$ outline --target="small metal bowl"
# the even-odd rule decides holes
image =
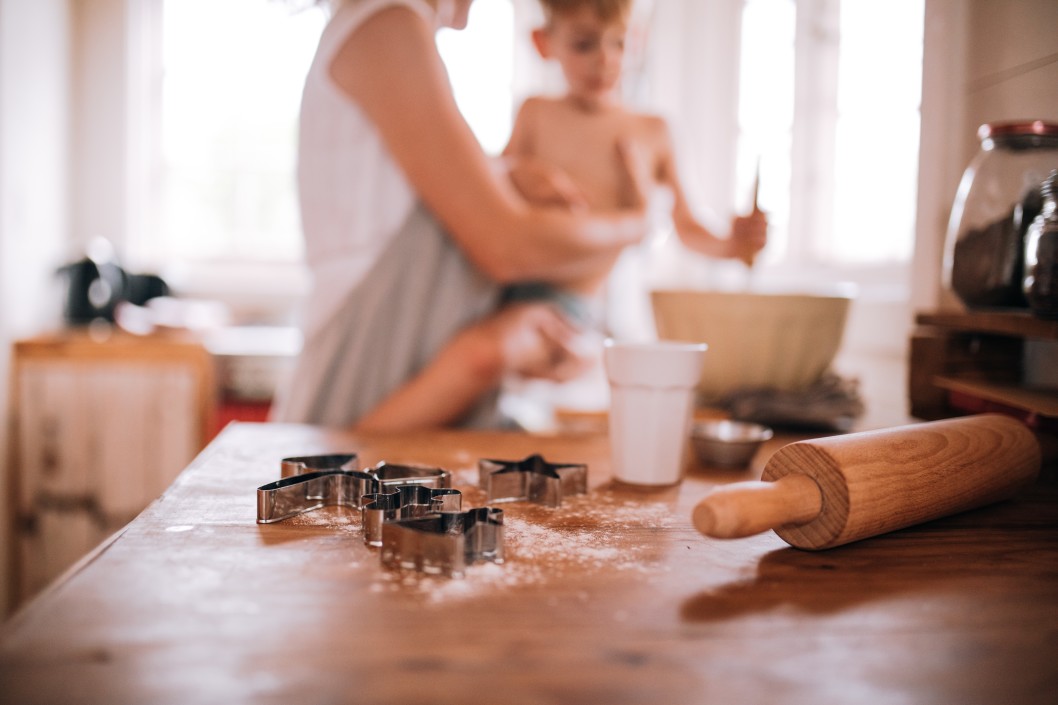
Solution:
[[[691,440],[700,462],[706,465],[733,468],[746,467],[762,444],[774,436],[771,428],[759,424],[726,420],[696,422],[692,425]]]

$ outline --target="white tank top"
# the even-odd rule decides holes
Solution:
[[[360,0],[342,5],[324,29],[314,60],[307,75],[302,98],[299,132],[298,183],[306,258],[313,275],[313,285],[303,316],[304,334],[310,337],[326,325],[348,294],[363,278],[411,212],[418,197],[385,146],[377,130],[357,104],[332,81],[328,70],[335,56],[352,33],[372,15],[390,6],[405,6],[421,14],[432,27],[435,21],[432,8],[422,0]]]

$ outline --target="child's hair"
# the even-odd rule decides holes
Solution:
[[[627,15],[634,0],[540,0],[545,19],[549,24],[555,16],[569,13],[585,7],[590,7],[604,23]]]

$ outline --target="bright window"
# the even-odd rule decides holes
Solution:
[[[743,13],[739,90],[739,124],[741,132],[739,143],[738,183],[750,184],[759,168],[761,191],[758,198],[769,215],[770,237],[767,254],[770,260],[785,257],[790,247],[788,237],[789,229],[792,139],[794,119],[794,53],[796,26],[796,12],[793,0],[747,0]]]
[[[318,8],[296,10],[293,3],[259,0],[163,0],[161,29],[163,50],[160,97],[160,155],[152,232],[156,234],[138,248],[150,260],[204,262],[289,262],[299,259],[302,251],[295,179],[297,121],[301,88],[327,15]],[[456,99],[486,151],[500,153],[511,130],[511,110],[513,9],[510,0],[491,0],[474,4],[469,29],[458,33],[443,29],[438,36],[439,49],[449,69]]]
[[[499,154],[506,145],[512,126],[513,47],[514,15],[511,0],[484,0],[473,3],[467,28],[460,30],[442,29],[438,34],[438,49],[448,69],[456,101],[482,146],[490,154]]]
[[[149,248],[157,260],[290,261],[300,257],[299,217],[295,189],[296,130],[301,88],[325,19],[318,10],[293,11],[288,4],[258,0],[164,0],[162,22],[162,68],[160,125],[160,160],[154,233]]]
[[[768,260],[840,266],[879,265],[910,260],[914,238],[924,8],[921,0],[907,0],[898,3],[830,2],[796,2],[792,0],[745,0],[743,14],[740,89],[739,182],[746,183],[759,158],[762,175],[761,199],[772,224]]]
[[[840,48],[837,93],[837,124],[834,167],[833,224],[828,240],[814,242],[817,255],[852,264],[910,260],[914,244],[919,143],[922,52],[924,10],[922,1],[905,0],[891,3],[843,2],[840,11]]]
[[[907,262],[912,252],[916,187],[923,0],[883,3],[831,0],[726,0],[741,23],[741,42],[730,42],[739,56],[710,58],[739,68],[736,150],[732,164],[707,153],[687,154],[738,183],[739,204],[709,203],[709,207],[742,209],[744,191],[759,163],[762,206],[769,212],[772,226],[765,264],[798,267],[808,264],[844,268]],[[301,247],[294,175],[297,117],[301,86],[326,16],[317,9],[294,11],[291,3],[261,0],[157,0],[162,3],[163,68],[160,94],[160,164],[157,170],[155,206],[141,247],[153,261],[292,262],[299,260]],[[515,11],[524,12],[536,0],[481,0],[473,5],[468,30],[439,32],[438,41],[459,104],[486,151],[499,153],[509,134],[514,105],[515,59]],[[674,31],[683,32],[685,42],[699,42],[704,28],[667,26],[650,32],[649,42],[670,42]],[[684,75],[655,88],[672,92],[695,80],[696,71],[676,64],[661,75]]]

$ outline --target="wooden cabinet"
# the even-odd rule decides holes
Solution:
[[[962,413],[995,410],[1019,416],[1038,429],[1051,433],[1058,432],[1058,388],[1051,383],[1039,384],[1025,367],[1028,348],[1044,350],[1030,362],[1035,368],[1046,371],[1058,369],[1058,321],[1035,318],[1027,312],[1003,312],[977,311],[965,313],[923,313],[916,317],[917,328],[911,340],[911,357],[909,369],[909,390],[911,413],[915,416],[928,419],[946,417]]]
[[[162,493],[207,442],[216,408],[216,389],[213,358],[197,340],[173,337],[139,337],[111,332],[100,338],[82,330],[16,342],[13,353],[14,432],[10,498],[13,523],[12,597],[17,604],[29,598],[105,538],[125,525]]]

